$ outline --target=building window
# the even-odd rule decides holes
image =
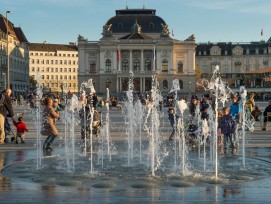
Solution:
[[[162,72],[168,72],[168,62],[165,58],[162,62]]]
[[[246,52],[246,54],[249,55],[250,53],[249,49],[247,47]]]
[[[133,70],[136,71],[140,71],[140,61],[137,59],[135,59],[133,63]]]
[[[128,71],[128,68],[129,64],[127,59],[123,59],[125,60],[122,60],[122,71]]]
[[[51,68],[51,72],[54,72],[54,68]]]
[[[62,72],[62,68],[60,68],[60,72]]]
[[[169,81],[165,80],[163,82],[163,89],[168,89],[168,82]]]
[[[34,66],[33,68],[32,66],[32,72],[36,71],[35,70]]]
[[[111,71],[111,60],[109,59],[107,59],[105,64],[106,70],[104,71],[109,72]]]
[[[57,76],[56,74],[55,79],[58,80],[58,75]]]
[[[90,65],[90,73],[95,73],[96,71],[96,66],[95,62],[91,62]],[[75,68],[73,68],[73,72],[75,72]]]
[[[64,68],[64,72],[67,72],[67,68]]]
[[[55,60],[55,64],[58,64],[58,60]]]
[[[145,62],[145,70],[147,71],[151,71],[151,62],[148,58]]]
[[[54,80],[54,75],[51,75],[51,80]]]
[[[46,64],[49,64],[49,60],[46,60]]]
[[[55,71],[58,72],[58,68],[55,68]]]
[[[111,82],[108,78],[106,81],[106,88],[110,88],[111,84]]]
[[[200,52],[199,50],[198,55],[202,55],[201,50]]]
[[[180,61],[178,63],[178,73],[183,73],[183,63],[184,62]]]
[[[228,55],[228,51],[226,49],[224,53],[226,55]]]
[[[181,80],[179,80],[179,85],[180,89],[183,89],[183,81]]]

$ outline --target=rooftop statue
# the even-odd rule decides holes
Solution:
[[[195,37],[193,33],[192,35],[185,40],[186,41],[195,41]]]
[[[161,35],[164,36],[169,36],[170,32],[169,31],[168,25],[166,24],[161,23],[162,27],[162,30]]]
[[[111,30],[112,24],[108,25],[104,25],[103,28],[103,34],[102,32],[103,37],[112,37],[112,31]]]

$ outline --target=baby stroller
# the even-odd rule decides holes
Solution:
[[[92,129],[92,135],[95,135],[97,139],[98,137],[100,132],[101,124],[101,113],[96,110],[94,110],[93,115],[93,122],[90,120],[92,120],[90,112],[90,108],[87,106],[86,105],[85,110],[83,109],[80,110],[81,126],[81,138],[84,142],[86,137],[88,140],[90,137],[91,131]],[[92,128],[90,128],[90,124],[92,124]]]
[[[192,149],[193,150],[197,149],[196,148],[198,132],[198,128],[197,125],[191,124],[191,122],[188,126],[186,137],[187,142],[188,146],[190,146]]]

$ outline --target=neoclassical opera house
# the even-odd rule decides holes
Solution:
[[[92,78],[97,94],[104,94],[107,87],[112,95],[117,94],[127,90],[130,73],[133,73],[134,86],[134,90],[143,93],[151,90],[152,82],[152,76],[156,74],[159,84],[159,88],[163,94],[168,93],[172,86],[172,81],[177,78],[180,83],[181,93],[188,93],[195,88],[195,49],[196,47],[194,34],[184,40],[178,40],[170,37],[169,26],[162,18],[156,15],[156,10],[150,9],[126,9],[120,10],[116,10],[116,15],[109,19],[103,27],[102,38],[98,41],[90,41],[86,38],[80,35],[78,37],[79,67],[79,89],[82,82]]]

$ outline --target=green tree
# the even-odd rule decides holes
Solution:
[[[31,77],[30,75],[29,80],[29,88],[32,93],[34,90],[36,90],[37,86],[37,82],[32,75]]]

